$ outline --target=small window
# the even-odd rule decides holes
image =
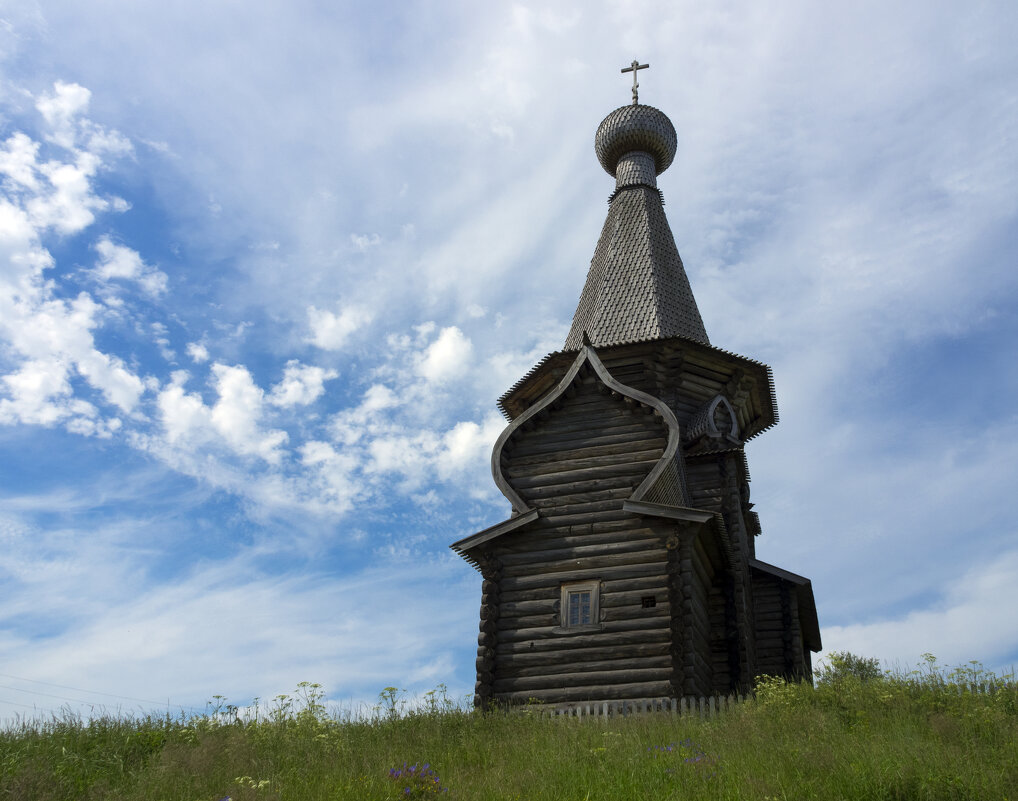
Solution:
[[[567,625],[571,626],[582,625],[589,625],[591,622],[591,590],[573,590],[568,592],[568,603],[567,612],[568,618]]]
[[[575,628],[595,626],[599,624],[599,581],[594,581],[580,583],[564,584],[561,588],[560,612],[561,626],[565,628]]]

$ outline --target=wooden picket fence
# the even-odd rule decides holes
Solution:
[[[672,698],[654,698],[589,702],[577,702],[548,705],[534,705],[525,707],[526,711],[549,717],[594,718],[604,719],[636,715],[657,714],[666,714],[678,716],[694,715],[703,718],[712,717],[725,711],[746,699],[745,695]]]

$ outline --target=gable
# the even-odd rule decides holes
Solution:
[[[681,498],[680,473],[675,464],[679,447],[679,429],[673,413],[659,400],[619,383],[609,374],[591,347],[584,346],[561,381],[544,399],[513,421],[498,439],[492,454],[492,473],[497,485],[511,502],[516,513],[539,509],[542,516],[591,512],[618,507],[627,499],[639,500],[650,491],[660,496],[659,482],[670,485],[664,494]]]
[[[636,402],[606,388],[591,368],[578,375],[570,390],[507,439],[500,455],[501,473],[526,505],[547,515],[601,511],[622,506],[662,457],[668,442],[668,427],[652,408]]]

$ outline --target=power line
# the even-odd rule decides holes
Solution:
[[[143,699],[113,694],[76,687],[31,679],[4,673],[0,673],[0,677],[53,687],[118,699],[148,704],[160,707],[164,706],[200,712],[205,710],[193,706],[172,704],[168,701],[154,701],[150,699]],[[83,701],[20,688],[0,685],[5,688],[27,693],[77,702],[90,705],[96,703],[92,701]]]
[[[37,711],[46,712],[54,715],[58,714],[57,711],[47,708],[15,702],[4,699],[0,699],[0,704],[4,704],[22,707]]]

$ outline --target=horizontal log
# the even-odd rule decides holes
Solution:
[[[556,651],[568,649],[599,648],[619,648],[637,645],[645,645],[669,643],[671,639],[668,630],[655,628],[624,631],[587,633],[581,634],[577,633],[533,640],[500,641],[496,648],[496,657],[511,653],[538,653],[544,651]]]
[[[629,442],[603,444],[598,446],[586,446],[574,449],[570,448],[560,449],[552,448],[526,456],[515,452],[512,447],[512,442],[508,442],[503,449],[502,456],[503,461],[515,463],[525,463],[529,460],[543,461],[551,454],[560,459],[567,460],[583,460],[628,453],[632,451],[632,446]]]
[[[553,515],[557,516],[576,515],[592,516],[623,509],[623,499],[617,499],[569,504],[559,504],[545,500],[531,500],[524,491],[520,495],[532,506],[539,509],[542,515]]]
[[[551,509],[546,511],[534,523],[535,528],[556,527],[563,525],[581,525],[591,522],[591,514],[561,514]],[[609,510],[597,513],[596,519],[602,521],[613,520],[622,521],[620,520],[632,521],[634,517],[630,512]]]
[[[642,598],[649,596],[654,597],[657,606],[669,605],[667,589],[660,583],[646,588],[628,588],[624,591],[610,591],[606,588],[601,588],[599,604],[602,609],[608,609],[629,607],[642,608]],[[503,600],[500,605],[500,614],[504,617],[551,613],[555,611],[560,600],[559,588],[550,588],[542,591],[538,597],[520,601]]]
[[[623,476],[615,479],[616,486],[606,487],[602,485],[600,481],[594,487],[590,487],[590,482],[582,482],[575,490],[564,492],[559,487],[539,488],[529,488],[526,492],[527,500],[533,505],[543,508],[554,506],[564,506],[583,503],[612,501],[619,505],[631,496],[634,489],[634,480],[632,476]]]
[[[574,435],[578,433],[601,431],[613,433],[644,432],[655,431],[657,436],[662,436],[665,425],[661,419],[637,413],[627,409],[625,414],[610,414],[598,413],[611,411],[605,407],[598,408],[592,405],[587,408],[588,414],[572,414],[560,412],[548,412],[545,417],[536,420],[532,418],[523,424],[514,438],[514,449],[527,447],[531,438],[561,435]],[[617,406],[614,408],[621,411],[623,407]]]
[[[561,583],[591,579],[613,580],[618,581],[623,579],[649,577],[659,578],[663,572],[663,562],[650,562],[652,563],[617,565],[608,571],[601,567],[586,567],[558,573],[506,575],[501,579],[503,594],[509,591],[551,586],[557,585]]]
[[[578,528],[571,534],[552,532],[543,529],[537,534],[524,533],[506,540],[504,546],[500,546],[500,556],[508,554],[517,554],[541,550],[546,551],[567,548],[641,541],[663,542],[670,532],[654,528],[634,526],[620,531],[602,532],[588,532]]]
[[[668,597],[667,585],[663,574],[659,573],[654,575],[636,578],[628,578],[617,580],[602,580],[602,603],[605,603],[604,599],[613,596],[617,593],[654,594],[659,601]],[[531,589],[507,591],[502,594],[502,603],[539,602],[552,602],[559,599],[558,583],[550,583],[546,586]]]
[[[627,475],[614,475],[580,481],[529,487],[525,491],[532,504],[541,499],[561,499],[565,503],[572,502],[568,499],[574,496],[590,495],[603,493],[606,497],[621,498],[626,499],[632,494],[639,475],[634,473]]]
[[[519,493],[531,488],[544,487],[560,487],[592,480],[625,476],[644,475],[650,472],[657,460],[648,460],[568,470],[555,471],[540,475],[519,475],[508,481]]]
[[[543,537],[555,535],[576,535],[582,533],[601,534],[599,533],[634,531],[641,529],[650,529],[659,530],[662,526],[669,525],[666,521],[636,516],[629,516],[618,519],[608,519],[601,516],[593,520],[587,520],[580,523],[560,523],[556,521],[545,520],[540,528],[518,535],[522,537]],[[517,541],[515,536],[512,541]]]
[[[622,463],[634,460],[647,460],[660,458],[662,451],[656,448],[634,451],[630,448],[619,446],[611,446],[608,453],[600,454],[593,454],[575,458],[562,458],[555,454],[548,455],[544,454],[526,457],[514,455],[510,458],[503,455],[503,469],[514,475],[524,471],[529,467],[542,467],[549,463],[549,458],[554,458],[554,463],[562,466],[563,469],[574,469],[609,464]]]
[[[557,574],[577,570],[600,570],[604,572],[634,564],[645,564],[656,560],[663,565],[666,557],[666,549],[659,545],[656,549],[642,548],[634,552],[626,551],[600,555],[586,555],[578,559],[560,559],[522,564],[516,563],[506,563],[503,568],[505,577],[553,573]]]
[[[505,678],[496,677],[493,682],[493,689],[496,694],[507,692],[515,693],[524,691],[611,684],[627,684],[651,681],[666,681],[671,673],[670,668],[631,668],[627,669],[581,672],[565,672],[550,676],[546,675]]]
[[[573,674],[643,669],[658,671],[659,676],[671,670],[671,658],[668,654],[630,658],[618,658],[584,662],[571,660],[568,654],[561,654],[558,660],[549,658],[544,663],[526,665],[508,662],[496,661],[493,670],[494,681],[522,678],[532,678],[545,677],[553,679],[566,669]]]
[[[540,453],[557,453],[563,450],[580,452],[571,454],[569,458],[589,455],[582,452],[586,449],[590,449],[619,444],[626,444],[632,447],[633,443],[639,443],[639,449],[646,450],[665,447],[666,437],[648,438],[645,432],[634,426],[635,430],[601,435],[595,432],[585,435],[578,431],[570,435],[532,436],[533,441],[515,442],[511,451],[512,456],[528,456]]]
[[[565,547],[517,552],[506,552],[499,555],[504,567],[526,564],[541,563],[549,563],[559,560],[574,560],[603,555],[646,551],[659,552],[664,550],[664,544],[658,536],[651,538],[629,539],[613,542],[603,542]]]
[[[642,422],[642,418],[653,414],[653,410],[641,404],[632,406],[618,400],[610,400],[605,396],[599,395],[596,400],[591,396],[590,402],[580,401],[569,402],[550,412],[549,417],[554,417],[554,424],[578,425],[591,427],[616,424],[632,424],[635,419]]]
[[[666,622],[661,618],[650,618],[642,620],[607,621],[600,624],[600,631],[594,632],[588,629],[579,629],[575,631],[565,630],[557,626],[547,626],[510,630],[499,632],[498,639],[500,645],[504,642],[516,642],[554,638],[562,638],[588,636],[595,634],[608,638],[601,643],[610,641],[610,635],[614,635],[620,632],[632,632],[653,629],[667,630]]]
[[[600,618],[602,623],[618,622],[631,620],[643,620],[651,618],[666,618],[670,616],[670,611],[667,604],[660,604],[651,608],[644,608],[639,604],[600,609]],[[499,632],[510,630],[549,626],[558,626],[562,624],[558,612],[549,612],[542,614],[518,615],[503,610],[497,621],[497,628]]]
[[[667,640],[653,643],[618,645],[618,644],[579,648],[573,647],[550,650],[541,650],[505,651],[492,658],[503,669],[513,669],[532,666],[536,667],[563,664],[585,665],[612,659],[629,659],[633,660],[659,658],[671,659],[671,644]]]
[[[618,700],[634,698],[667,697],[671,691],[670,681],[652,681],[636,683],[585,686],[499,693],[494,696],[498,701],[515,704],[525,704],[531,701],[551,703],[556,702]]]

